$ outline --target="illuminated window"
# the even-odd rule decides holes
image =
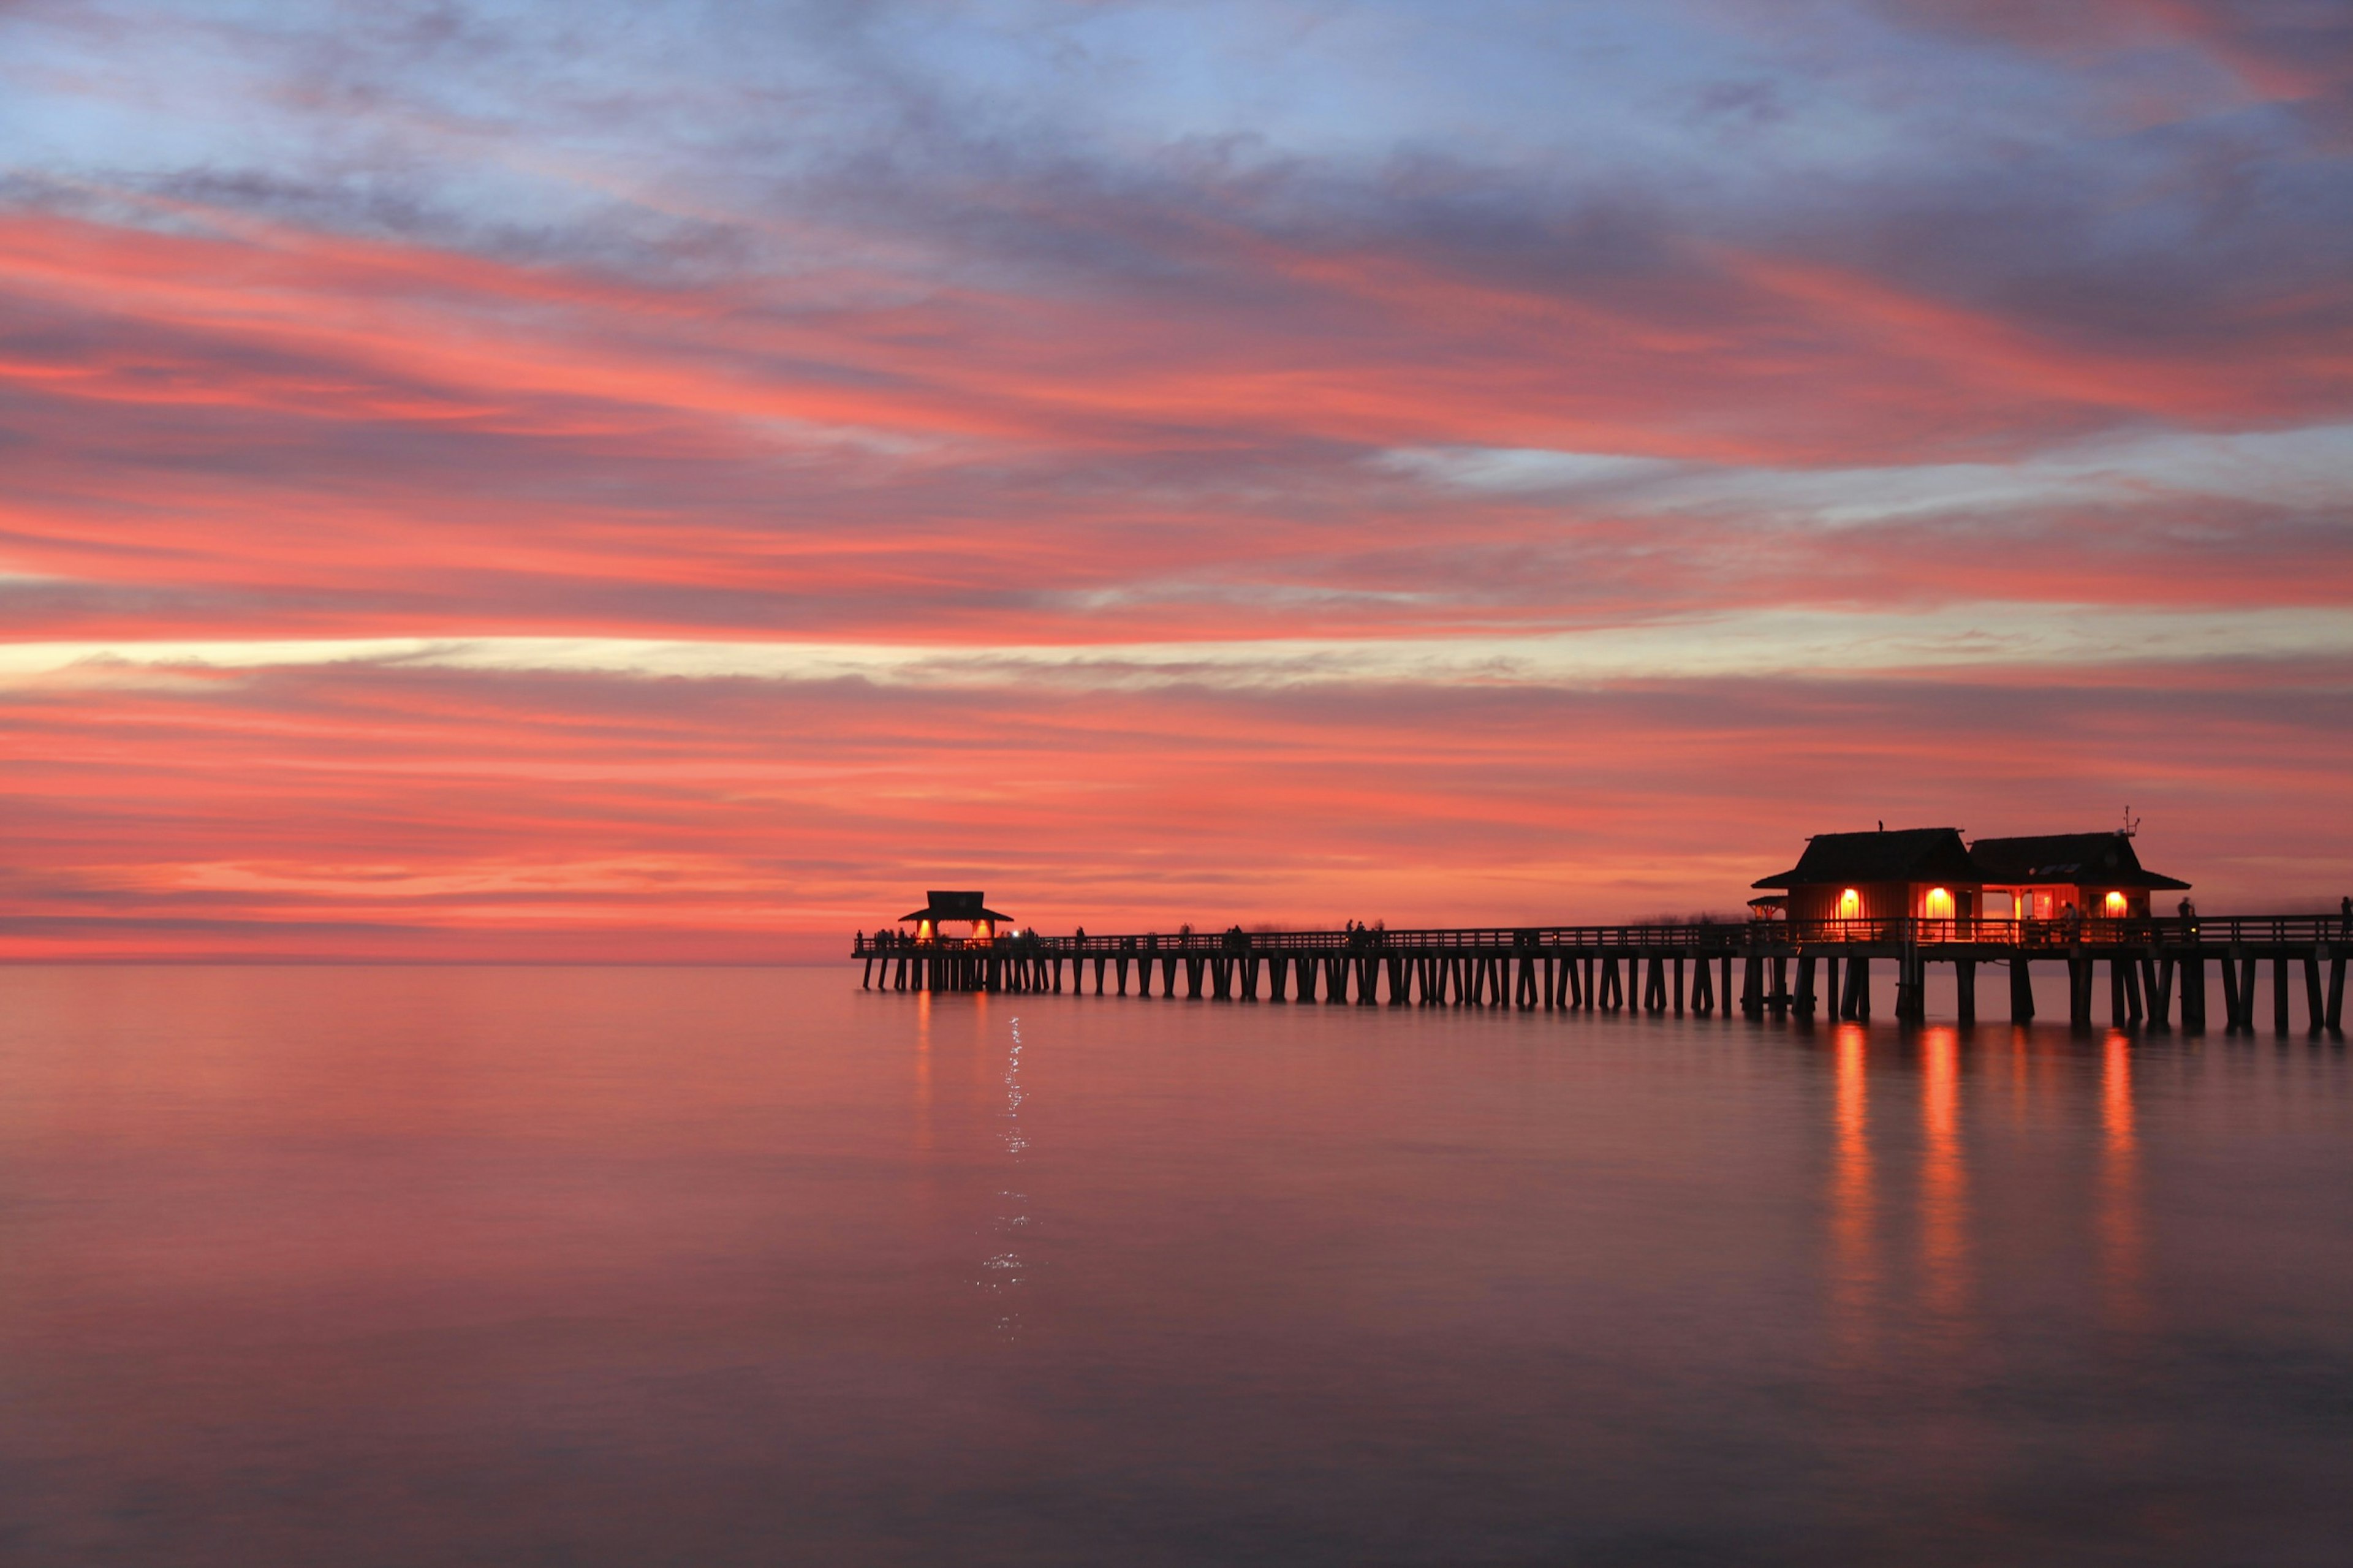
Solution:
[[[1841,891],[1838,907],[1840,919],[1853,919],[1860,916],[1860,898],[1858,890],[1851,888]]]
[[[1923,910],[1925,917],[1933,920],[1947,920],[1953,918],[1954,903],[1951,892],[1947,889],[1936,888],[1928,890],[1924,899]]]
[[[2105,895],[2104,901],[2104,910],[2106,915],[2112,918],[2122,917],[2126,911],[2126,898],[2121,891],[2111,891]]]

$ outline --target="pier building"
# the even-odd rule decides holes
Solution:
[[[2042,920],[2060,918],[2068,907],[2106,918],[2145,918],[2152,913],[2151,894],[2158,890],[2188,891],[2190,883],[2144,869],[2139,863],[2129,831],[1978,839],[1969,851],[1982,876],[1985,914]]]
[[[952,940],[945,928],[950,925],[964,925],[963,939],[986,942],[995,941],[1000,927],[1011,926],[1011,917],[987,908],[983,890],[927,890],[925,906],[901,918],[901,924],[913,926],[910,940],[918,944],[929,944],[944,940]]]
[[[1974,918],[1981,876],[1957,828],[1936,827],[1823,834],[1810,838],[1795,868],[1755,881],[1754,888],[1782,891],[1780,913],[1798,922],[1874,921],[1908,917],[1946,921]],[[1751,906],[1772,910],[1770,900]]]

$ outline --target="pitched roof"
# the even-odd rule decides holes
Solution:
[[[1940,827],[1814,835],[1795,868],[1752,883],[1758,889],[1917,881],[1975,883],[1981,879],[1957,828]]]
[[[1009,921],[1013,917],[985,908],[983,891],[928,890],[928,906],[900,918],[902,921],[932,921],[935,923],[942,921]]]
[[[2081,884],[2094,883],[2111,888],[2187,889],[2190,884],[2142,868],[2130,838],[2117,831],[1976,840],[1970,851],[1988,882],[2023,885],[2041,883]]]

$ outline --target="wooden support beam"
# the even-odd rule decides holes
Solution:
[[[1673,985],[1673,1010],[1676,1016],[1683,1016],[1685,1010],[1685,958],[1679,952],[1672,958]]]
[[[2284,951],[2274,954],[2273,975],[2274,1025],[2275,1033],[2284,1034],[2289,1032],[2290,1021],[2288,972],[2290,961]]]
[[[1974,1027],[1977,1022],[1976,972],[1977,961],[1970,957],[1960,957],[1954,960],[1955,972],[1957,1022],[1962,1027]]]
[[[2147,994],[2149,1020],[2153,1026],[2167,1027],[2170,1026],[2173,993],[2176,974],[2176,960],[2170,952],[2152,952],[2143,957],[2143,973]]]
[[[2326,1014],[2326,1026],[2332,1032],[2341,1031],[2347,962],[2346,952],[2340,948],[2332,953]]]
[[[1816,987],[1819,959],[1813,953],[1799,955],[1797,963],[1795,990],[1791,1004],[1792,1013],[1800,1019],[1811,1021],[1817,1011]]]
[[[2308,1031],[2316,1033],[2325,1027],[2326,1012],[2321,985],[2320,973],[2321,950],[2316,949],[2313,952],[2306,955],[2302,961],[2306,994]]]
[[[1895,1012],[1897,1021],[1915,1023],[1925,1020],[1925,962],[1916,947],[1908,944],[1899,952]]]

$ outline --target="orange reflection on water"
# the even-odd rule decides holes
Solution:
[[[2126,1031],[2111,1030],[2105,1037],[2102,1064],[2101,1100],[2102,1126],[2101,1198],[2098,1225],[2103,1279],[2111,1315],[2122,1325],[2134,1326],[2145,1320],[2147,1306],[2143,1292],[2145,1242],[2142,1226],[2131,1038]]]
[[[1841,1025],[1835,1036],[1835,1150],[1831,1192],[1832,1277],[1831,1293],[1834,1339],[1850,1352],[1860,1351],[1866,1342],[1875,1314],[1878,1268],[1874,1242],[1876,1218],[1873,1168],[1868,1137],[1867,1030],[1858,1024]]]
[[[2102,1076],[2102,1111],[2105,1140],[2104,1146],[2111,1171],[2119,1158],[2129,1160],[2135,1154],[2136,1133],[2132,1088],[2132,1063],[2129,1036],[2122,1030],[2112,1030],[2105,1038]]]
[[[1959,1044],[1957,1029],[1947,1026],[1926,1029],[1921,1035],[1924,1139],[1921,1204],[1922,1289],[1924,1308],[1932,1314],[1957,1321],[1962,1314],[1967,1292],[1967,1169],[1959,1138]]]

